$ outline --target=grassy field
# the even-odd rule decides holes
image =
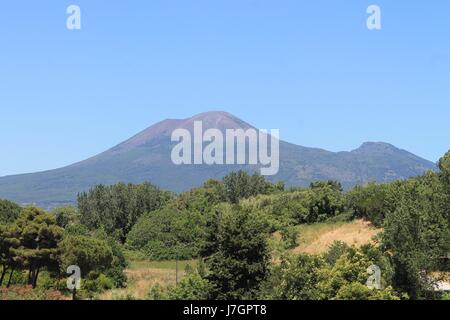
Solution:
[[[172,286],[176,284],[176,261],[150,261],[140,260],[138,261],[131,261],[129,267],[125,271],[128,278],[128,284],[127,288],[110,290],[102,294],[99,298],[103,300],[120,299],[125,299],[128,297],[132,297],[136,299],[145,299],[151,287],[155,285],[159,285],[162,287]],[[188,261],[178,261],[178,279],[181,280],[185,273],[185,268],[188,265],[195,269],[196,263],[195,259]]]
[[[299,235],[298,246],[292,251],[295,253],[318,254],[326,252],[330,246],[335,241],[342,241],[349,245],[361,246],[362,245],[373,242],[373,237],[380,233],[383,229],[378,229],[372,226],[369,222],[361,220],[356,220],[351,222],[329,223],[319,223],[311,225],[302,225],[298,227]]]

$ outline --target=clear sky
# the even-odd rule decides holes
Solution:
[[[56,168],[84,159],[107,149],[154,123],[166,118],[184,118],[203,111],[225,110],[260,128],[280,128],[281,139],[307,146],[320,147],[333,151],[352,150],[365,141],[386,141],[435,162],[450,146],[450,1],[372,0],[190,0],[113,1],[99,0],[15,0],[1,2],[0,10],[0,176]],[[382,12],[382,31],[369,31],[366,27],[366,8],[372,4],[380,5]],[[81,30],[70,31],[66,27],[66,9],[71,3],[81,6]]]

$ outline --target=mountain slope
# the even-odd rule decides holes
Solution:
[[[0,198],[6,198],[22,204],[33,203],[46,207],[51,207],[63,204],[74,202],[78,193],[97,184],[111,184],[119,182],[139,183],[149,181],[165,189],[181,191],[200,185],[209,178],[220,178],[232,171],[243,169],[249,171],[259,170],[256,166],[217,165],[213,166],[203,165],[185,165],[177,166],[172,163],[170,156],[173,145],[170,140],[173,130],[183,128],[192,132],[194,121],[203,121],[204,130],[215,127],[223,132],[227,129],[244,129],[253,128],[251,125],[225,112],[208,112],[186,119],[170,119],[157,123],[124,142],[96,156],[63,168],[43,172],[3,177],[0,178]],[[307,186],[311,181],[327,179],[338,180],[346,187],[371,181],[387,182],[418,175],[436,167],[433,163],[385,143],[365,143],[359,148],[350,152],[330,152],[322,149],[308,148],[280,141],[280,172],[275,176],[269,178],[274,181],[283,180],[290,186]]]

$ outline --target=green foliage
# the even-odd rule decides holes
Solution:
[[[286,249],[291,249],[295,248],[298,244],[298,238],[299,234],[298,230],[295,226],[291,226],[287,225],[289,226],[283,226],[281,230],[281,234],[284,245]]]
[[[140,218],[129,234],[127,240],[127,245],[130,249],[143,251],[148,259],[155,260],[184,259],[190,259],[197,256],[204,234],[205,219],[199,213],[167,208],[163,210],[151,212],[144,215]]]
[[[271,275],[264,284],[260,294],[260,298],[267,299],[302,300],[399,300],[398,296],[390,286],[388,280],[384,277],[385,265],[382,263],[382,290],[370,290],[366,284],[369,275],[366,270],[372,265],[382,262],[381,257],[374,253],[379,250],[371,246],[361,250],[344,246],[340,243],[335,243],[324,256],[311,255],[304,255],[292,256],[284,258],[280,265],[272,268]]]
[[[382,290],[376,290],[370,289],[365,285],[358,282],[351,282],[351,283],[343,285],[339,290],[335,296],[335,300],[396,300],[400,300],[400,298],[391,287],[386,288]]]
[[[57,225],[63,228],[67,228],[69,226],[79,224],[81,216],[76,207],[70,206],[66,206],[64,207],[60,207],[55,209],[51,212],[55,217]]]
[[[331,182],[317,182],[312,184],[310,189],[303,189],[277,193],[268,195],[259,195],[255,197],[241,201],[241,205],[245,208],[255,211],[260,211],[261,213],[269,223],[271,227],[271,231],[281,230],[287,225],[322,222],[331,218],[338,216],[346,211],[344,195],[339,184]]]
[[[440,170],[440,177],[441,177],[444,184],[448,187],[450,186],[450,151],[448,151],[439,161],[438,165]]]
[[[89,230],[86,226],[79,224],[70,224],[66,226],[64,230],[64,236],[88,236],[90,235],[90,231]]]
[[[343,190],[341,183],[337,181],[332,180],[328,180],[326,181],[316,181],[311,183],[310,185],[310,189],[317,189],[330,188],[336,191],[342,192]]]
[[[348,192],[346,195],[347,206],[352,209],[354,216],[358,218],[363,218],[371,221],[374,225],[379,227],[382,226],[386,213],[392,210],[394,203],[389,199],[390,185],[371,183],[364,187],[358,186]]]
[[[169,300],[207,300],[212,287],[208,281],[197,274],[193,273],[188,275],[182,279],[178,285],[168,290],[167,296]]]
[[[284,190],[284,185],[278,184],[274,185],[266,181],[265,178],[257,174],[249,175],[243,171],[239,171],[237,172],[233,172],[223,178],[223,186],[224,198],[229,202],[235,204],[239,203],[240,200],[261,194],[268,194],[277,190],[282,191],[282,187]]]
[[[450,151],[439,162],[440,173],[430,172],[421,177],[385,184],[372,183],[343,192],[341,184],[335,181],[316,181],[307,188],[284,190],[283,183],[273,184],[256,174],[250,175],[242,171],[229,174],[222,181],[210,180],[200,187],[176,196],[160,190],[151,184],[98,186],[78,196],[78,208],[68,207],[57,208],[50,214],[33,207],[23,209],[7,200],[0,200],[0,285],[28,284],[38,288],[36,292],[53,288],[65,290],[65,269],[70,265],[80,265],[83,279],[79,297],[92,299],[105,290],[127,286],[124,271],[128,264],[123,251],[126,247],[128,258],[152,259],[154,264],[174,266],[174,259],[191,259],[201,256],[196,272],[191,266],[186,268],[186,275],[176,287],[153,286],[147,297],[153,299],[203,300],[208,299],[234,299],[379,300],[397,300],[400,296],[416,299],[427,298],[448,299],[447,295],[433,292],[433,271],[446,271],[450,249]],[[289,255],[288,250],[297,246],[299,224],[333,221],[346,221],[354,218],[363,218],[384,229],[380,246],[365,245],[360,248],[351,247],[342,242],[335,242],[323,255]],[[378,266],[382,271],[381,290],[372,290],[365,284],[369,276],[366,269],[373,265]],[[270,234],[278,230],[283,241],[279,243],[279,256],[271,254],[267,241]],[[17,292],[3,292],[0,287],[0,295],[10,297]],[[277,258],[277,263],[271,263],[271,257]],[[164,263],[155,260],[173,260]]]
[[[0,199],[0,224],[6,224],[14,222],[20,214],[21,208],[20,206],[10,201],[6,200]]]
[[[90,272],[82,281],[82,289],[77,292],[77,297],[83,299],[92,299],[96,297],[96,295],[110,289],[114,288],[114,281],[110,278],[105,275],[105,274],[97,272]]]
[[[152,286],[147,294],[146,298],[149,300],[157,300],[159,301],[164,300],[168,300],[167,294],[167,290],[166,290],[159,284],[154,284],[156,285]]]
[[[208,214],[214,206],[222,202],[225,202],[226,200],[224,193],[224,186],[222,181],[214,180],[208,180],[203,187],[199,188],[192,189],[191,191],[180,194],[173,202],[174,202],[173,206],[180,210],[186,210],[190,212],[195,212],[203,214]]]
[[[86,275],[93,271],[101,272],[106,270],[111,266],[113,259],[113,255],[112,250],[106,241],[101,240],[90,237],[78,236],[66,236],[61,242],[59,246],[62,253],[60,257],[62,273],[63,271],[64,273],[68,266],[75,265],[79,266],[83,275]]]
[[[14,249],[17,249],[20,245],[20,236],[19,231],[17,227],[0,225],[0,264],[2,268],[2,271],[0,275],[0,288],[3,283],[8,272],[10,272],[11,277],[13,272],[18,266],[18,263],[15,259]]]
[[[82,295],[92,298],[92,294],[101,292],[108,289],[126,286],[127,279],[123,271],[127,264],[120,246],[117,242],[106,235],[101,229],[94,237],[68,235],[61,241],[60,246],[61,253],[60,260],[61,271],[64,273],[67,267],[71,265],[76,265],[80,267],[83,279],[83,290]]]
[[[397,205],[394,211],[387,214],[385,222],[385,230],[383,238],[385,249],[391,253],[395,270],[394,283],[397,288],[408,293],[412,299],[425,298],[432,291],[433,281],[429,274],[438,268],[440,262],[440,258],[445,257],[450,250],[450,229],[447,209],[445,205],[446,194],[442,192],[443,188],[435,174],[431,173],[417,179],[413,179],[398,185],[396,192]]]
[[[289,300],[317,300],[324,299],[324,295],[318,285],[322,278],[320,272],[325,265],[324,261],[321,257],[312,255],[297,255],[282,261],[281,266],[273,268],[271,275],[268,281],[269,285],[264,285],[265,288],[261,294],[263,299]]]
[[[117,288],[126,286],[127,278],[123,271],[128,265],[123,249],[123,245],[113,238],[107,235],[104,230],[98,230],[95,234],[95,238],[105,241],[111,249],[113,257],[110,267],[105,271],[105,275],[114,281],[114,286]]]
[[[29,270],[29,278],[28,283],[35,288],[39,273],[43,267],[49,270],[56,270],[58,267],[58,244],[62,237],[63,233],[63,229],[56,225],[56,221],[54,217],[40,209],[33,207],[28,207],[23,209],[15,223],[15,227],[19,236],[20,244],[17,248],[12,249],[16,263],[22,268]]]
[[[327,263],[331,265],[333,265],[345,254],[350,250],[350,247],[345,243],[341,241],[335,241],[330,247],[328,251],[324,254],[324,258]]]
[[[137,185],[119,183],[111,186],[106,186],[100,185],[95,187],[88,192],[81,193],[78,197],[78,206],[81,216],[81,222],[91,230],[95,229],[104,228],[108,234],[117,234],[120,240],[124,242],[128,233],[142,214],[163,208],[171,197],[171,194],[160,190],[156,187],[148,183]]]
[[[250,299],[255,297],[261,283],[265,278],[267,274],[270,257],[267,242],[268,233],[267,226],[260,218],[257,214],[243,209],[236,206],[225,205],[217,209],[215,222],[218,223],[210,230],[211,234],[208,239],[202,252],[209,255],[206,259],[206,264],[208,271],[206,278],[212,285],[211,298],[218,299]]]

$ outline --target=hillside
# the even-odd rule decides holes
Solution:
[[[176,191],[183,191],[200,185],[209,178],[221,178],[230,172],[242,169],[250,172],[258,170],[256,166],[218,165],[187,165],[177,166],[172,163],[170,156],[173,145],[170,139],[173,129],[184,128],[192,132],[194,121],[203,121],[203,129],[216,128],[220,130],[242,128],[252,128],[251,125],[225,112],[208,112],[186,119],[168,119],[153,125],[124,142],[96,156],[63,168],[42,172],[3,177],[0,178],[0,197],[12,200],[22,204],[36,204],[47,208],[74,202],[78,193],[88,189],[97,184],[113,184],[118,182],[135,183],[149,181],[165,189]],[[348,152],[331,152],[321,149],[309,148],[280,141],[280,172],[269,179],[274,181],[283,180],[289,186],[306,186],[312,181],[328,179],[339,180],[346,188],[371,181],[387,182],[419,175],[426,171],[435,169],[435,164],[391,145],[386,143],[365,143],[358,149]]]

